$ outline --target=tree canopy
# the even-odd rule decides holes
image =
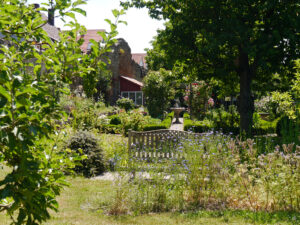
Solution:
[[[227,75],[234,72],[240,80],[239,110],[241,115],[240,123],[242,130],[249,131],[252,118],[253,106],[253,99],[251,92],[252,80],[259,80],[266,81],[275,72],[279,72],[283,69],[292,67],[292,60],[299,58],[300,26],[300,20],[299,16],[300,8],[299,2],[295,0],[280,1],[236,0],[169,0],[164,1],[156,0],[151,1],[137,0],[122,2],[125,7],[147,7],[151,16],[158,19],[164,18],[168,21],[165,29],[159,33],[156,40],[164,50],[165,54],[172,57],[172,63],[184,63],[190,74],[202,79],[211,76],[218,77],[226,81]]]

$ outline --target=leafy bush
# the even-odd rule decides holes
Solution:
[[[99,124],[103,122],[101,118],[99,116],[100,113],[107,112],[113,110],[112,108],[106,107],[104,103],[102,102],[96,102],[92,99],[88,98],[74,97],[66,97],[62,96],[60,103],[60,106],[70,115],[69,118],[71,125],[74,129],[84,130],[88,130],[99,127]]]
[[[172,73],[163,69],[160,70],[156,72],[149,72],[145,78],[144,81],[144,85],[143,90],[146,101],[147,107],[149,113],[152,117],[157,118],[163,115],[164,111],[166,111],[170,105],[170,101],[173,99],[174,95],[174,91],[173,87],[171,83],[171,79],[174,75]]]
[[[100,130],[102,133],[111,134],[121,134],[122,132],[122,125],[120,124],[116,125],[112,124],[101,124],[100,126]]]
[[[239,114],[237,110],[237,107],[234,105],[229,106],[229,110],[227,112],[225,109],[223,105],[220,108],[214,109],[211,110],[206,113],[206,118],[209,120],[213,121],[214,125],[214,126],[217,130],[221,130],[221,129],[225,132],[229,131],[230,129],[234,130],[230,132],[232,132],[236,131],[239,126],[239,118],[240,120]]]
[[[272,106],[273,106],[272,101],[272,100],[271,96],[265,96],[260,99],[255,100],[254,104],[255,108],[256,113],[257,112],[272,113],[274,110]]]
[[[67,148],[69,148],[77,153],[81,155],[85,155],[86,159],[81,160],[81,165],[77,165],[74,169],[76,173],[82,174],[86,177],[89,177],[101,174],[105,171],[105,168],[103,160],[102,150],[99,146],[97,142],[97,140],[93,134],[87,131],[79,131],[68,141]]]
[[[295,111],[291,94],[289,92],[285,92],[281,93],[277,91],[273,92],[271,97],[272,99],[272,103],[274,106],[275,111],[274,114],[278,117],[283,114],[286,116],[287,116],[292,119],[295,119]]]
[[[81,112],[73,111],[72,116],[73,114],[73,118],[71,124],[74,130],[75,129],[79,130],[81,129],[85,130],[89,130],[93,128],[96,128],[98,124],[98,119],[97,115],[95,115],[93,110],[91,109],[86,110],[88,111]]]
[[[133,100],[132,100],[128,98],[121,98],[119,99],[118,99],[116,103],[118,107],[122,108],[120,109],[125,109],[127,111],[134,109],[135,107]]]
[[[138,111],[139,110],[133,110],[127,113],[122,113],[120,114],[121,122],[121,126],[123,135],[127,136],[128,132],[129,129],[137,131],[142,131],[144,126],[146,125],[149,119],[147,116],[143,116],[143,113]]]
[[[114,115],[109,117],[110,119],[110,124],[113,125],[117,125],[121,124],[121,119],[118,115]]]

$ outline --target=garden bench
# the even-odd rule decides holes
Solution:
[[[163,130],[157,130],[140,132],[131,130],[129,130],[128,135],[128,148],[129,160],[133,163],[131,169],[130,167],[131,180],[135,178],[137,171],[146,171],[150,170],[158,172],[165,172],[170,173],[168,165],[166,162],[172,160],[172,164],[180,164],[186,158],[182,150],[181,152],[179,143],[184,140],[195,139],[199,138],[204,135],[199,133],[193,133],[184,131],[161,129]]]
[[[135,131],[129,130],[128,135],[128,148],[129,158],[147,160],[151,161],[155,159],[180,159],[184,158],[184,154],[177,148],[179,143],[183,140],[187,140],[190,138],[200,138],[203,134],[187,132],[186,131],[170,130],[164,129],[162,130],[157,130],[142,132]]]

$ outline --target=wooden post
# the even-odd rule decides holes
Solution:
[[[130,128],[128,131],[128,148],[129,158],[131,154],[131,145],[132,139],[131,141],[132,137],[132,131]]]

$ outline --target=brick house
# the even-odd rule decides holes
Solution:
[[[144,103],[142,89],[143,85],[142,80],[146,73],[145,54],[131,54],[131,50],[127,42],[123,39],[119,38],[117,43],[112,47],[112,52],[108,56],[111,61],[109,68],[112,73],[111,88],[109,92],[109,103],[114,104],[118,98],[123,97],[129,98],[133,100],[135,104],[140,105]],[[102,41],[102,37],[96,33],[104,30],[96,29],[94,30],[87,30],[86,34],[82,36],[84,42],[81,48],[84,53],[88,53],[91,47],[90,39],[93,39],[98,42]]]

